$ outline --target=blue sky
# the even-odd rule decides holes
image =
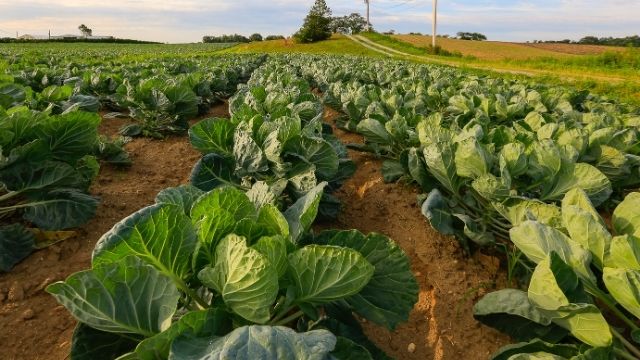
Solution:
[[[44,35],[50,28],[53,34],[78,33],[77,26],[82,23],[93,29],[95,35],[114,35],[118,37],[169,42],[197,42],[205,35],[232,33],[250,34],[254,32],[289,35],[296,31],[314,0],[246,0],[242,1],[224,0],[63,0],[0,0],[0,36],[30,33]],[[578,39],[585,35],[608,36],[625,36],[640,32],[640,0],[611,0],[507,1],[501,0],[459,1],[439,0],[439,32],[453,34],[459,31],[472,31],[485,33],[490,40],[523,41],[538,39]],[[430,33],[431,0],[371,0],[372,22],[376,29]],[[327,0],[335,15],[364,11],[364,0]]]

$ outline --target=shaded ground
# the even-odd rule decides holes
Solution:
[[[408,321],[393,333],[367,323],[364,328],[372,340],[396,359],[486,359],[491,352],[508,342],[507,338],[473,320],[471,310],[474,299],[505,281],[499,271],[497,259],[479,254],[471,259],[464,258],[454,239],[441,236],[431,229],[415,204],[415,189],[399,184],[384,184],[380,172],[380,162],[365,154],[350,152],[358,167],[357,172],[337,194],[344,204],[344,211],[337,223],[320,225],[336,228],[356,228],[364,232],[380,232],[393,238],[408,254],[420,286],[419,300]],[[96,218],[79,230],[74,238],[35,253],[17,266],[11,273],[0,275],[0,346],[3,350],[2,359],[58,360],[67,358],[75,322],[68,312],[43,290],[50,283],[64,279],[72,273],[89,267],[91,253],[97,240],[118,221],[141,208],[152,203],[157,193],[164,188],[186,183],[193,166],[200,156],[190,145],[187,137],[172,137],[165,140],[136,139],[125,146],[133,158],[133,166],[126,170],[104,165],[91,192],[102,199]],[[113,135],[126,120],[105,120],[101,127],[101,133]],[[358,136],[337,131],[337,135],[345,142],[359,142]],[[213,109],[211,116],[222,116],[227,113],[226,104]],[[328,118],[335,118],[336,112],[327,112]]]

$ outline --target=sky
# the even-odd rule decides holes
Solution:
[[[80,33],[76,28],[83,23],[93,30],[93,35],[112,35],[116,37],[174,43],[199,42],[204,35],[216,35],[234,33],[249,35],[253,33],[290,35],[298,29],[314,0],[103,0],[0,0],[0,37],[22,34],[45,35],[51,30],[52,35]],[[578,39],[584,36],[625,36],[640,33],[640,0],[608,0],[510,1],[502,0],[458,1],[440,0],[438,14],[439,34],[454,34],[460,31],[479,32],[488,36],[489,40],[516,41]],[[401,33],[414,32],[431,33],[432,0],[371,0],[371,21],[375,29],[381,31],[394,30]],[[335,15],[346,15],[352,12],[365,13],[364,0],[326,0]]]

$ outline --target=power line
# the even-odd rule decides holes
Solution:
[[[393,9],[404,6],[412,4],[416,2],[415,0],[405,0],[398,4],[396,4],[386,8],[388,10]]]

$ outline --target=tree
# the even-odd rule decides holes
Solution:
[[[469,40],[482,41],[487,40],[486,36],[480,33],[472,32],[474,33],[468,32],[458,32],[457,35],[459,39],[465,40]]]
[[[236,34],[231,35],[211,36],[203,36],[203,43],[246,43],[250,42],[249,38],[242,35]]]
[[[92,29],[88,28],[86,25],[82,24],[78,27],[83,37],[88,37],[92,36]]]
[[[363,16],[358,13],[353,13],[347,16],[336,17],[332,18],[332,21],[330,27],[332,32],[337,33],[356,34],[361,32],[365,30],[367,25],[366,20]]]
[[[367,22],[365,18],[361,15],[358,13],[352,13],[346,18],[348,19],[348,23],[352,33],[359,33],[363,31],[367,28]]]
[[[332,33],[331,28],[332,19],[331,15],[332,15],[331,9],[327,5],[325,0],[316,0],[308,15],[307,15],[301,28],[293,37],[300,43],[309,43],[329,39]]]
[[[258,33],[253,33],[249,38],[250,41],[253,42],[258,42],[263,41],[263,39],[262,35]]]

